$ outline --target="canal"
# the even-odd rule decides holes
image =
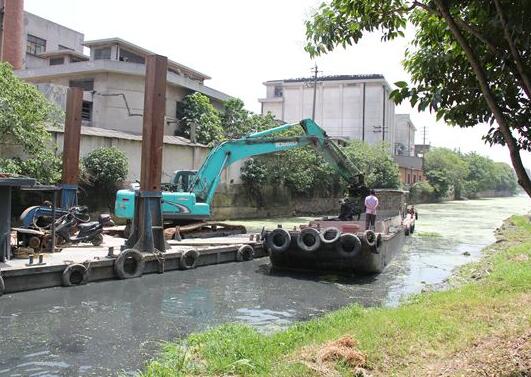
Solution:
[[[296,321],[306,320],[351,303],[358,303],[365,306],[396,305],[406,296],[420,291],[428,285],[437,286],[444,282],[456,267],[478,259],[482,247],[494,241],[493,231],[505,218],[514,213],[525,213],[531,210],[531,201],[526,197],[518,197],[419,205],[419,218],[414,235],[408,239],[402,251],[381,275],[365,278],[347,279],[332,275],[315,276],[271,274],[267,258],[247,262],[203,267],[195,270],[170,272],[163,275],[149,275],[129,281],[110,281],[72,288],[57,288],[6,295],[0,298],[0,376],[106,376],[120,373],[133,375],[160,347],[161,341],[184,337],[191,332],[200,331],[225,322],[238,321],[250,324],[265,332],[278,330]],[[265,225],[272,228],[281,221],[285,226],[306,222],[308,218],[246,221],[249,230],[258,231]]]

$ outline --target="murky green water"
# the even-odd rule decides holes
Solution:
[[[354,302],[369,306],[380,305],[396,305],[402,297],[419,291],[427,284],[442,283],[455,267],[479,258],[481,248],[494,240],[492,232],[510,214],[531,211],[531,200],[525,197],[516,197],[418,206],[420,216],[415,235],[408,239],[401,253],[381,275],[356,279],[346,279],[335,276],[273,275],[269,272],[267,258],[245,263],[235,263],[204,267],[195,270],[170,272],[163,275],[149,275],[129,281],[110,281],[72,288],[58,288],[7,295],[0,298],[0,376],[100,376],[115,375],[120,369],[132,374],[159,349],[159,341],[178,338],[224,322],[237,321],[248,323],[264,331],[273,331],[284,327],[295,321],[304,320]],[[251,231],[259,231],[263,226],[274,227],[281,222],[286,227],[307,222],[309,217],[292,220],[253,221],[246,224]],[[462,255],[466,250],[471,256]]]

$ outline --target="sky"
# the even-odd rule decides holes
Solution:
[[[308,76],[315,63],[323,75],[382,73],[390,84],[399,81],[410,81],[401,64],[412,30],[403,39],[382,43],[378,33],[365,36],[360,43],[345,50],[339,47],[334,51],[313,61],[303,49],[305,42],[305,22],[320,4],[318,0],[198,0],[191,1],[175,0],[90,0],[25,0],[25,10],[86,34],[85,40],[119,37],[213,77],[204,84],[244,100],[246,108],[256,112],[260,111],[259,98],[265,97],[265,87],[262,83],[269,80]],[[476,151],[495,160],[510,163],[509,153],[506,147],[485,145],[481,137],[489,127],[482,126],[466,129],[450,127],[441,122],[436,122],[434,114],[427,112],[419,113],[407,104],[397,105],[396,113],[409,113],[417,129],[416,142],[421,144],[426,127],[426,140],[434,146],[447,147],[465,152]],[[522,157],[525,165],[531,168],[531,153],[523,152]]]

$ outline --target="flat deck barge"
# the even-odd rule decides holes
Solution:
[[[59,253],[43,253],[43,264],[39,264],[38,257],[34,257],[33,264],[29,264],[29,259],[11,259],[0,263],[0,296],[4,293],[11,293],[66,285],[64,274],[68,266],[81,265],[86,268],[86,279],[79,281],[73,280],[73,285],[112,279],[116,279],[115,263],[121,247],[125,240],[121,238],[105,235],[103,244],[97,247],[82,244],[62,249]],[[168,240],[169,248],[162,254],[143,253],[143,259],[144,263],[143,274],[160,273],[175,270],[182,270],[201,266],[246,260],[267,256],[261,243],[248,235],[203,239],[194,239],[179,241]],[[191,250],[195,250],[196,258],[192,266],[183,266],[183,256]],[[239,252],[244,245],[250,245],[254,252],[242,258]],[[111,250],[113,255],[109,256]]]

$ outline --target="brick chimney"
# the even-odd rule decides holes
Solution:
[[[24,13],[23,0],[0,0],[0,8],[3,4],[2,14],[0,18],[2,21],[2,25],[0,33],[0,60],[10,63],[15,70],[22,68],[24,60]]]

